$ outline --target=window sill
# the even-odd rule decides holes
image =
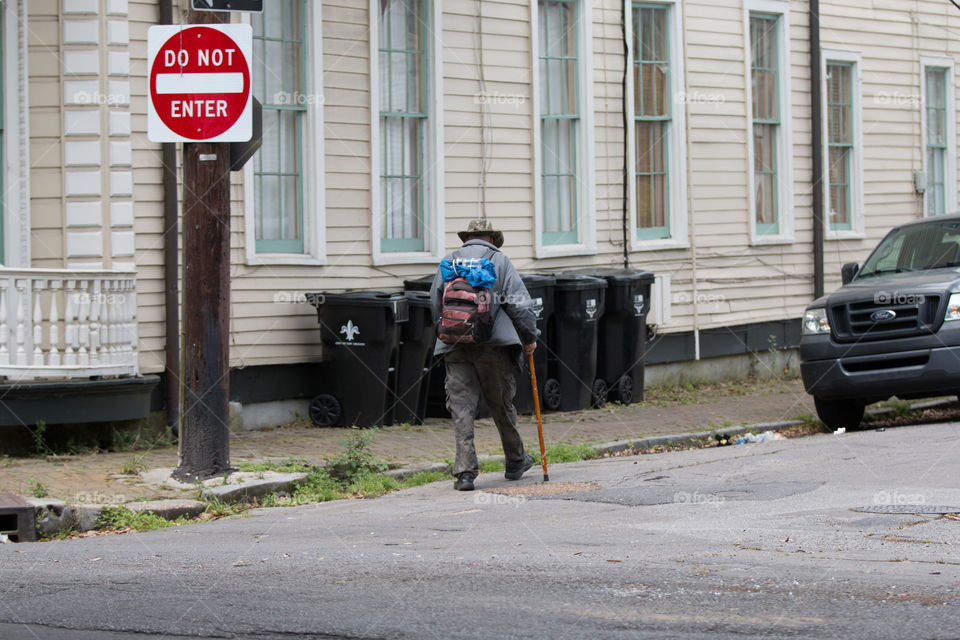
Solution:
[[[328,264],[326,257],[303,254],[259,253],[252,254],[248,253],[246,259],[246,264],[251,266],[274,265],[324,266]]]
[[[827,230],[825,238],[828,241],[843,240],[859,240],[865,238],[865,234],[862,230],[856,229],[849,230]]]
[[[598,250],[594,247],[589,247],[586,245],[579,244],[577,245],[559,245],[539,246],[536,251],[536,257],[540,259],[571,256],[583,256],[596,255]]]
[[[690,242],[686,239],[665,238],[654,240],[642,240],[634,239],[631,244],[631,251],[642,252],[672,249],[686,249],[690,248]]]
[[[421,252],[383,252],[375,253],[373,257],[373,263],[375,266],[408,264],[427,264],[435,266],[439,263],[443,256],[427,251]]]
[[[796,241],[793,236],[777,235],[752,235],[750,244],[754,246],[773,245],[787,245],[792,244]]]

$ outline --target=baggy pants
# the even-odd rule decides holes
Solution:
[[[478,463],[474,440],[474,421],[481,392],[498,429],[507,463],[518,463],[524,459],[524,446],[517,428],[517,413],[513,403],[516,387],[512,354],[514,349],[510,347],[482,345],[462,345],[445,355],[446,377],[445,384],[447,407],[452,416],[456,438],[456,457],[453,469],[454,476],[465,471],[478,472]]]

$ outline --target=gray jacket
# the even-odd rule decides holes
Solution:
[[[531,298],[518,273],[509,258],[492,244],[480,239],[474,238],[465,242],[461,248],[446,255],[444,259],[451,259],[454,254],[460,257],[481,259],[487,257],[493,262],[497,276],[493,286],[494,298],[492,309],[494,324],[492,336],[486,344],[494,346],[505,346],[535,343],[540,332],[536,327],[536,319]],[[440,319],[443,283],[441,274],[438,268],[431,289],[431,299],[434,320]],[[457,346],[444,343],[437,339],[434,354],[441,354],[453,350]]]

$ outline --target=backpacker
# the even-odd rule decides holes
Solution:
[[[472,261],[466,266],[458,264],[459,260],[443,265],[444,273],[453,276],[443,284],[440,319],[437,329],[438,339],[447,344],[473,344],[485,342],[490,339],[493,330],[492,289],[487,286],[476,286],[470,282],[491,284],[495,278],[492,263],[486,258],[481,261]]]

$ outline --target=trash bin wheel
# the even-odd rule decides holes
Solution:
[[[616,400],[623,404],[628,404],[632,403],[634,398],[633,385],[633,381],[630,375],[623,375],[617,382],[612,392]]]
[[[318,426],[333,426],[339,421],[342,415],[342,409],[340,403],[334,396],[327,394],[321,394],[312,399],[309,409],[309,415],[312,422]]]
[[[598,378],[594,380],[591,390],[592,394],[591,405],[594,408],[602,407],[606,404],[607,396],[609,390],[607,384],[603,379]]]
[[[550,410],[555,410],[559,409],[561,402],[561,386],[558,380],[553,378],[549,378],[544,382],[543,397],[545,407]]]

